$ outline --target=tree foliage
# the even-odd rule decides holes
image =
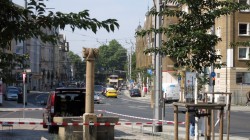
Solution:
[[[64,29],[68,24],[71,28],[73,32],[76,28],[86,30],[92,30],[95,34],[99,28],[104,28],[107,32],[113,31],[117,28],[119,28],[119,25],[116,19],[109,19],[100,21],[95,18],[91,18],[89,15],[89,11],[85,10],[77,13],[69,13],[55,12],[49,11],[48,14],[45,11],[47,6],[44,4],[44,0],[30,0],[27,9],[21,7],[16,5],[9,0],[0,0],[0,54],[0,69],[2,69],[0,76],[5,80],[12,77],[8,74],[17,64],[22,65],[23,60],[27,59],[27,55],[20,56],[15,54],[6,54],[3,50],[11,46],[11,41],[15,40],[18,41],[23,41],[27,39],[34,38],[38,38],[45,42],[51,42],[55,44],[58,39],[58,33],[50,35],[47,34],[41,30],[46,28],[51,30],[57,28]],[[9,77],[5,76],[9,75]]]
[[[85,81],[85,76],[84,76],[86,73],[86,62],[83,61],[80,57],[80,56],[71,51],[69,51],[68,54],[70,61],[73,66],[74,74],[72,78],[74,79],[72,80]]]
[[[127,65],[127,50],[120,45],[116,40],[111,40],[108,45],[103,45],[99,47],[99,55],[96,62],[96,67],[97,71],[104,71],[108,72],[120,70],[123,71],[125,70],[125,66]]]
[[[161,47],[157,48],[147,49],[145,53],[155,52],[163,55],[167,55],[172,58],[176,59],[175,64],[176,67],[184,67],[201,72],[203,67],[209,67],[213,64],[215,64],[215,68],[220,68],[222,64],[216,64],[216,59],[221,58],[221,55],[215,55],[215,49],[211,46],[215,46],[221,39],[214,34],[208,34],[208,31],[211,30],[215,23],[214,19],[222,16],[231,14],[236,11],[246,9],[250,6],[241,3],[229,1],[207,0],[166,0],[165,3],[173,3],[180,7],[183,5],[187,5],[190,12],[188,13],[179,9],[175,10],[169,8],[167,5],[163,7],[161,12],[156,12],[156,9],[151,10],[150,13],[156,16],[177,17],[178,19],[178,23],[169,25],[167,28],[162,26],[158,29],[152,28],[148,30],[144,30],[137,32],[137,35],[142,36],[151,33],[160,33],[164,35],[167,40],[162,42]]]

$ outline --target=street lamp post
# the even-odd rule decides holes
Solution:
[[[154,124],[154,132],[162,132],[162,124],[157,123],[161,120],[162,120],[162,101],[161,97],[162,91],[162,86],[161,67],[161,60],[162,58],[160,54],[158,52],[155,57],[155,94],[154,115],[154,119],[155,123]],[[156,33],[155,40],[155,46],[156,48],[160,48],[161,44],[161,33]],[[160,28],[162,19],[161,15],[156,15],[156,30]],[[158,14],[161,11],[162,1],[163,0],[156,0],[156,10]]]

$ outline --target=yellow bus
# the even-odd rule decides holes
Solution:
[[[117,75],[110,75],[108,78],[108,83],[109,85],[113,85],[114,87],[118,89],[121,85],[122,81],[123,83],[123,78],[121,78]]]

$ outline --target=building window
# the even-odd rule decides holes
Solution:
[[[245,5],[250,4],[250,0],[239,0],[239,3],[242,4],[247,4]],[[244,9],[246,10],[241,10],[241,12],[250,12],[250,9]]]
[[[216,34],[218,38],[221,38],[221,27],[217,27],[216,30]]]
[[[250,72],[236,72],[236,84],[250,84]]]
[[[241,60],[249,60],[249,48],[247,47],[239,47],[238,50],[238,59]]]
[[[221,55],[221,50],[220,49],[216,49],[216,55]],[[218,63],[221,63],[221,59],[216,59],[217,64]]]
[[[249,23],[239,23],[239,29],[238,27],[239,31],[239,36],[249,36]]]

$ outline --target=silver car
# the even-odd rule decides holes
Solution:
[[[15,89],[12,90],[8,90],[6,93],[6,100],[17,100],[18,98],[19,90],[13,90]]]
[[[94,103],[100,104],[101,102],[101,98],[99,94],[98,93],[94,93]]]

